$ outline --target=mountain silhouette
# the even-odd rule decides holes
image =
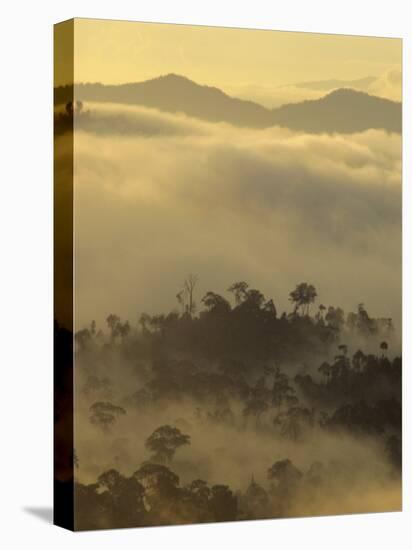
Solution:
[[[392,132],[400,133],[402,129],[402,104],[390,100],[370,95],[366,93],[351,89],[343,88],[331,92],[319,100],[310,100],[299,103],[284,105],[272,111],[273,120],[275,124],[295,130],[300,130],[312,133],[320,133],[324,132],[331,133],[351,133],[358,132],[368,129],[382,129]]]
[[[373,128],[386,130],[390,132],[401,132],[402,122],[402,104],[350,89],[338,89],[317,100],[312,100],[289,104],[271,110],[251,101],[231,97],[218,88],[198,84],[185,77],[174,74],[170,74],[142,82],[117,85],[110,85],[82,83],[76,85],[76,98],[83,101],[106,102],[144,106],[172,113],[182,113],[188,116],[212,122],[224,122],[239,126],[262,128],[277,126],[313,133],[351,133]],[[67,103],[73,95],[69,86],[55,88],[55,104]]]

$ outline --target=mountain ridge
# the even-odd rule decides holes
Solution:
[[[77,98],[83,101],[106,102],[145,106],[172,113],[183,113],[188,116],[211,122],[225,122],[238,126],[261,128],[279,126],[311,133],[352,133],[370,129],[381,129],[399,134],[402,130],[402,107],[400,103],[349,88],[341,88],[333,91],[318,99],[286,104],[273,109],[269,109],[255,102],[230,96],[218,88],[197,83],[184,76],[170,73],[146,81],[116,85],[106,85],[99,83],[84,83],[76,84]],[[72,94],[70,85],[55,88],[55,104],[63,104],[70,100]]]

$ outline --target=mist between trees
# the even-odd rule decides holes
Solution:
[[[225,296],[209,291],[202,298],[197,296],[198,277],[190,274],[176,292],[176,309],[163,315],[142,314],[138,327],[110,312],[105,328],[93,322],[76,333],[75,384],[76,397],[75,424],[75,473],[76,525],[78,529],[104,528],[396,510],[401,508],[401,359],[392,345],[396,338],[391,319],[371,318],[362,302],[354,312],[344,312],[339,306],[323,304],[315,286],[303,281],[290,291],[291,312],[277,312],[276,303],[242,280],[231,285]],[[57,326],[56,337],[64,340],[66,331]]]

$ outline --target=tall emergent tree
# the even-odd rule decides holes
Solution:
[[[146,441],[146,448],[153,453],[151,460],[155,462],[161,463],[171,462],[177,449],[182,446],[190,444],[190,436],[182,433],[178,428],[167,425],[163,425],[155,430],[148,438]]]
[[[309,315],[309,310],[310,306],[315,300],[317,296],[317,292],[315,288],[312,284],[304,283],[304,282],[297,285],[294,290],[289,293],[289,300],[295,304],[295,312],[300,308],[302,316]]]
[[[176,297],[181,307],[183,312],[188,314],[191,316],[195,313],[196,309],[196,303],[194,299],[194,292],[198,279],[197,275],[189,274],[187,278],[184,280],[182,288],[177,294]]]

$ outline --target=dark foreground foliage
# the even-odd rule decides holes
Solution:
[[[77,358],[87,376],[81,391],[90,402],[89,421],[109,437],[116,432],[116,424],[130,410],[147,412],[170,402],[190,402],[195,404],[194,413],[200,421],[239,430],[248,428],[297,443],[317,437],[319,433],[349,434],[354,438],[374,441],[391,476],[399,479],[401,471],[401,395],[402,361],[390,351],[395,336],[391,320],[371,318],[362,303],[355,312],[346,313],[339,307],[319,305],[315,311],[317,292],[313,285],[301,282],[289,295],[293,311],[279,314],[274,302],[241,280],[228,288],[232,300],[210,291],[201,300],[201,309],[195,304],[197,276],[189,276],[177,296],[177,309],[165,315],[141,315],[139,326],[134,327],[113,313],[107,317],[108,333],[97,329],[95,322],[76,333]],[[135,434],[144,438],[150,460],[139,465],[131,476],[114,469],[102,472],[94,484],[87,485],[77,482],[75,486],[77,529],[192,523],[289,516],[298,513],[295,504],[358,482],[354,471],[350,476],[340,463],[313,462],[305,471],[299,470],[289,456],[267,465],[267,472],[257,472],[267,483],[260,485],[253,479],[243,493],[223,484],[210,485],[206,480],[198,479],[183,485],[173,469],[173,461],[180,448],[191,445],[191,435],[172,425],[161,425],[151,434]],[[111,402],[112,388],[125,363],[136,371],[136,384],[117,402]],[[97,365],[103,365],[114,375],[100,377]]]

